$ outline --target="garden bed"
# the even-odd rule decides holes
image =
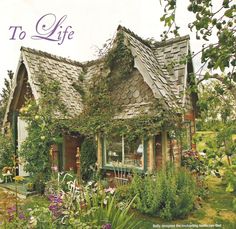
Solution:
[[[233,193],[229,193],[225,191],[225,186],[221,184],[221,179],[211,176],[207,177],[207,182],[209,189],[209,193],[208,198],[201,203],[201,207],[198,209],[193,211],[188,217],[184,219],[172,220],[162,220],[161,218],[142,214],[136,210],[132,209],[130,210],[130,214],[134,214],[134,219],[141,221],[141,223],[138,228],[142,229],[154,228],[152,227],[163,225],[188,225],[192,224],[199,225],[221,225],[218,227],[225,228],[236,228],[236,221],[232,221],[236,218],[236,212],[233,211],[232,201],[235,196],[235,192]],[[22,208],[26,210],[30,208],[34,209],[36,207],[48,207],[49,203],[48,199],[43,196],[36,195],[27,198],[20,201]],[[15,199],[14,196],[8,196],[8,206],[15,203]],[[0,194],[1,198],[7,194],[6,189],[0,189]]]
[[[159,218],[155,217],[151,217],[146,215],[141,214],[136,211],[135,212],[136,217],[142,220],[141,228],[146,229],[153,228],[153,225],[162,225],[167,224],[172,225],[176,224],[181,225],[193,224],[202,225],[206,224],[209,225],[217,224],[221,225],[221,228],[232,229],[236,228],[236,212],[233,211],[233,207],[232,203],[234,196],[235,198],[236,193],[229,193],[225,191],[225,186],[221,184],[221,179],[213,176],[208,176],[207,182],[209,189],[209,195],[207,199],[202,202],[202,207],[194,211],[185,219],[181,219],[170,221],[164,221]]]

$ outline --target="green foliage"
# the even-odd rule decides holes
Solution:
[[[84,89],[80,82],[78,83],[73,83],[72,85],[77,92],[79,92],[82,97],[83,97],[85,93],[84,90]]]
[[[236,165],[230,165],[232,166],[228,166],[225,171],[222,179],[223,183],[226,184],[226,191],[229,192],[235,192],[236,190]]]
[[[116,198],[118,202],[123,202],[127,200],[128,201],[132,200],[133,196],[133,194],[130,190],[130,184],[124,184],[122,185],[118,185],[116,189]]]
[[[233,209],[235,213],[236,211],[236,196],[233,200]]]
[[[0,126],[2,126],[7,104],[10,94],[11,88],[11,83],[13,76],[13,72],[10,70],[8,70],[8,78],[5,78],[4,81],[4,86],[1,93],[0,94]]]
[[[206,175],[207,171],[207,165],[204,160],[204,158],[201,158],[198,153],[199,152],[191,151],[186,151],[188,152],[184,152],[184,154],[182,156],[181,164],[188,169],[193,173],[194,173],[200,176],[201,175]]]
[[[202,86],[200,97],[199,105],[201,109],[201,119],[197,122],[199,122],[202,129],[206,130],[210,130],[214,132],[211,138],[204,139],[204,149],[206,153],[208,164],[208,166],[214,169],[223,165],[222,158],[226,155],[229,166],[231,163],[231,156],[235,154],[236,150],[236,145],[233,136],[236,132],[235,123],[235,101],[231,94],[226,90],[228,89],[217,82],[213,81]],[[201,140],[199,137],[197,140]]]
[[[235,113],[234,109],[235,103],[233,96],[229,92],[226,87],[222,85],[223,84],[213,80],[212,81],[201,85],[199,92],[199,96],[200,96],[198,104],[201,112],[201,117],[200,121],[201,123],[202,129],[207,130],[218,131],[218,129],[222,127],[222,123],[231,125],[230,121],[234,119],[235,119]]]
[[[30,211],[29,216],[30,216],[29,225],[32,228],[56,228],[56,224],[53,221],[52,215],[49,209],[49,208],[41,206],[42,207],[38,207]]]
[[[86,198],[87,202],[87,206],[86,213],[82,214],[81,221],[84,222],[90,222],[95,226],[111,225],[111,228],[135,228],[139,225],[138,221],[134,219],[134,215],[129,213],[129,210],[133,201],[133,200],[127,205],[122,209],[119,208],[116,201],[115,196],[108,196],[104,198],[103,196],[101,200],[97,193],[96,195],[94,192],[90,198],[88,193],[85,193]]]
[[[169,166],[164,170],[160,171],[154,176],[148,175],[143,178],[137,175],[135,175],[131,185],[131,189],[133,193],[137,196],[134,202],[137,209],[144,213],[154,215],[158,215],[164,219],[182,218],[189,214],[193,210],[196,192],[196,184],[193,178],[186,170],[180,169],[176,170],[173,166]]]
[[[53,173],[50,180],[45,184],[45,193],[44,193],[46,196],[58,194],[61,192],[67,192],[69,191],[68,187],[68,183],[72,182],[76,180],[76,174],[72,171],[68,171],[70,172],[63,173],[57,172],[59,173]]]
[[[133,57],[131,51],[127,46],[125,43],[124,36],[123,32],[118,32],[116,39],[116,46],[111,49],[108,53],[106,57],[106,63],[107,67],[109,67],[111,72],[108,76],[108,85],[111,90],[118,83],[123,79],[127,79],[131,72],[132,72],[134,63]],[[116,77],[112,77],[113,70],[115,70],[118,69],[119,75],[116,75]]]
[[[236,87],[235,83],[236,75],[234,68],[236,64],[235,57],[236,48],[235,23],[236,6],[232,0],[223,0],[219,1],[220,5],[216,4],[209,0],[203,1],[195,1],[189,0],[189,5],[186,10],[194,14],[195,20],[188,24],[190,31],[196,33],[196,39],[203,41],[202,49],[199,52],[191,54],[190,58],[193,58],[199,54],[201,55],[202,66],[195,72],[200,74],[205,67],[209,70],[203,76],[202,80],[213,78],[218,80],[225,85],[227,90],[231,92],[236,100]],[[160,19],[168,29],[162,35],[163,39],[167,39],[171,32],[174,36],[179,36],[178,32],[179,28],[176,22],[176,12],[177,4],[182,1],[172,0],[161,0],[165,3],[164,10],[164,14]],[[220,70],[222,74],[215,71],[216,69]]]
[[[29,172],[35,178],[35,182],[36,188],[38,187],[41,193],[43,188],[43,183],[49,179],[51,172],[50,150],[51,144],[61,143],[61,134],[64,126],[60,120],[65,116],[65,108],[58,98],[58,94],[60,89],[59,83],[55,81],[48,81],[41,77],[41,97],[37,103],[34,101],[28,101],[25,107],[21,108],[20,113],[21,117],[28,123],[28,135],[26,139],[22,145],[19,154],[28,162],[25,166],[25,170]]]
[[[80,163],[81,176],[84,181],[87,181],[91,179],[95,170],[95,164],[97,160],[96,153],[97,152],[96,145],[93,139],[89,138],[85,138],[81,146],[80,157],[81,165]]]
[[[63,192],[63,198],[60,190],[55,195],[49,195],[50,203],[49,208],[44,207],[33,209],[30,213],[38,225],[44,224],[47,219],[49,225],[53,228],[61,227],[70,228],[111,228],[136,228],[139,223],[129,211],[131,205],[133,201],[129,201],[123,208],[119,208],[116,199],[113,195],[114,190],[112,188],[103,190],[98,183],[94,184],[90,182],[87,186],[77,186],[75,181],[68,182],[68,191]],[[59,186],[61,187],[63,179],[59,179]]]
[[[13,140],[11,136],[12,135],[2,135],[0,132],[0,171],[3,167],[8,166],[13,166],[14,148],[13,144]]]

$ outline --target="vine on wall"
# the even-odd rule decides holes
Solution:
[[[128,79],[134,69],[134,58],[129,47],[129,42],[126,40],[123,32],[118,32],[117,37],[112,48],[104,55],[104,64],[102,73],[94,77],[88,92],[84,98],[85,109],[81,115],[74,119],[71,128],[85,135],[92,135],[101,132],[107,135],[113,133],[129,136],[131,138],[153,135],[165,128],[168,129],[180,129],[177,125],[181,119],[180,115],[176,115],[177,112],[172,110],[163,109],[162,101],[158,101],[152,105],[153,115],[141,114],[137,117],[131,119],[121,120],[114,119],[115,114],[123,109],[121,105],[114,105],[114,100],[111,98],[114,88],[123,81]]]
[[[39,80],[40,80],[41,97],[37,102],[33,99],[26,101],[25,106],[20,109],[20,117],[27,122],[28,126],[27,128],[28,136],[22,145],[20,150],[19,155],[24,158],[27,162],[24,169],[32,175],[35,179],[35,183],[43,185],[45,181],[49,179],[51,174],[51,158],[49,153],[51,145],[59,143],[62,141],[62,134],[64,127],[63,120],[59,118],[65,116],[66,112],[65,107],[58,98],[58,94],[60,90],[60,86],[59,82],[46,79],[42,75]],[[39,187],[40,191],[42,191],[43,187]]]

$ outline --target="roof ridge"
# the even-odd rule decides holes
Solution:
[[[71,59],[56,55],[43,51],[35,49],[34,49],[27,47],[21,46],[21,49],[19,50],[23,51],[30,52],[30,53],[42,56],[53,59],[59,61],[74,65],[78,66],[83,67],[83,64],[78,61],[73,60]]]
[[[177,37],[162,41],[157,41],[152,44],[152,48],[157,48],[168,45],[179,42],[186,40],[190,40],[190,36],[188,35],[183,36]]]
[[[122,30],[130,35],[142,43],[150,48],[152,48],[149,42],[146,40],[142,38],[129,29],[123,26],[119,25],[117,29],[117,31]]]

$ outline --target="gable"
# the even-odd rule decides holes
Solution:
[[[18,67],[17,73],[15,76],[12,87],[9,100],[7,106],[5,115],[4,119],[4,123],[8,122],[6,121],[11,121],[11,116],[13,111],[19,111],[24,105],[27,99],[35,98],[34,97],[32,90],[32,89],[29,83],[27,70],[24,64],[20,60]]]
[[[23,104],[26,91],[24,81],[27,81],[28,87],[31,91],[31,96],[37,101],[40,97],[40,79],[43,77],[50,80],[55,80],[59,82],[61,90],[58,96],[67,109],[69,115],[74,116],[78,114],[82,111],[83,107],[81,95],[78,91],[74,85],[79,83],[81,84],[83,83],[78,80],[83,70],[81,64],[77,62],[43,52],[28,48],[21,47],[21,54],[18,66],[15,74],[13,80],[13,84],[11,93],[5,115],[4,122],[5,123],[8,121],[12,111],[18,110]]]
[[[46,79],[58,81],[60,84],[60,92],[58,96],[67,109],[69,115],[74,116],[80,113],[83,109],[82,98],[79,92],[74,85],[79,83],[79,77],[83,70],[82,65],[78,62],[73,61],[65,58],[59,57],[43,52],[27,48],[22,48],[23,55],[25,62],[28,67],[29,73],[29,78],[31,78],[32,84],[35,85],[37,93],[41,94],[40,93],[40,78],[45,77]]]
[[[130,48],[134,57],[134,67],[138,69],[147,85],[149,86],[153,93],[153,95],[156,99],[163,100],[165,108],[169,109],[178,108],[177,100],[178,100],[176,96],[173,92],[170,86],[171,85],[168,78],[168,73],[164,67],[163,69],[154,54],[151,48],[145,44],[129,34],[129,31],[125,30],[125,35],[128,41],[128,44],[130,44]]]
[[[144,81],[142,76],[138,71],[137,69],[134,69],[130,75],[127,79],[128,80],[122,80],[119,84],[115,86],[114,90],[110,93],[112,93],[111,99],[112,97],[112,102],[118,107],[120,107],[119,111],[116,115],[115,113],[115,118],[119,119],[123,119],[135,117],[140,115],[149,114],[153,114],[152,110],[151,109],[155,101],[152,90],[149,87]]]

